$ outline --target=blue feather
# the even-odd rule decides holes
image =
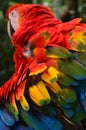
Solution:
[[[38,118],[37,119],[35,114],[35,116],[29,112],[25,112],[24,110],[20,108],[19,112],[20,110],[20,115],[25,122],[25,123],[31,127],[36,130],[45,130],[46,126],[43,124],[42,123]]]
[[[80,85],[75,88],[76,90],[76,92],[80,101],[86,115],[86,80],[82,80],[84,81],[79,81],[80,84],[78,84]]]
[[[8,111],[4,109],[0,109],[0,116],[2,121],[8,126],[12,126],[15,122],[15,119],[11,116],[13,115],[11,115],[7,112]]]
[[[13,130],[34,130],[32,128],[28,126],[20,125],[17,123],[15,123],[13,127]]]
[[[23,110],[20,108],[20,114],[23,119],[24,120],[26,120],[24,121],[34,129],[37,130],[62,130],[62,127],[63,129],[61,122],[60,124],[60,120],[59,122],[55,117],[51,116],[51,117],[45,115],[41,113],[35,113],[35,116],[32,112],[32,114],[28,112],[28,113]]]
[[[51,118],[47,116],[40,114],[40,118],[47,127],[47,129],[45,130],[62,130],[63,128],[62,123],[61,125],[60,120],[59,122],[56,118],[52,117]]]
[[[0,130],[10,130],[10,126],[9,128],[0,118]]]

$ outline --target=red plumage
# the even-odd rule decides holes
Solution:
[[[9,103],[13,105],[17,112],[17,107],[16,102],[20,102],[23,109],[27,111],[28,109],[27,104],[30,103],[33,111],[35,110],[34,103],[38,105],[37,108],[38,113],[37,120],[40,118],[42,119],[40,115],[40,111],[44,112],[47,108],[40,108],[38,106],[46,105],[50,105],[47,107],[53,107],[54,103],[57,107],[54,107],[55,110],[58,106],[62,110],[66,118],[67,119],[74,123],[78,123],[80,121],[85,118],[85,117],[78,100],[78,95],[80,96],[81,93],[77,94],[77,89],[74,89],[74,87],[78,88],[81,84],[80,83],[86,79],[86,61],[83,57],[84,53],[82,53],[86,51],[86,24],[80,23],[80,18],[75,19],[69,22],[64,23],[56,18],[50,9],[41,5],[34,4],[34,5],[17,4],[9,8],[6,14],[7,19],[11,22],[9,16],[12,11],[16,11],[18,15],[18,25],[13,34],[12,35],[12,43],[15,47],[15,52],[13,58],[15,65],[15,71],[13,75],[0,89],[0,101],[5,100],[9,105]],[[49,126],[45,127],[50,130],[55,127],[48,128]],[[30,124],[33,129],[34,125]],[[78,117],[78,111],[81,116],[79,114],[79,120]],[[25,96],[27,98],[26,102]],[[78,56],[82,56],[81,58]],[[50,102],[54,102],[50,104]],[[78,119],[77,121],[74,119]],[[49,89],[49,93],[48,90],[46,90]],[[56,121],[56,116],[55,119]]]

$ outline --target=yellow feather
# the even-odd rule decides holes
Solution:
[[[37,105],[42,106],[46,100],[43,96],[35,84],[34,86],[30,87],[29,88],[29,95],[30,97]]]
[[[20,103],[22,107],[25,111],[28,111],[30,107],[24,95],[23,94],[20,98]]]
[[[55,83],[47,84],[47,86],[48,88],[58,96],[58,95],[62,93],[62,91],[58,83],[57,82],[53,82]]]
[[[43,96],[46,100],[46,104],[49,104],[51,99],[47,89],[42,81],[39,81],[37,85],[37,87]]]

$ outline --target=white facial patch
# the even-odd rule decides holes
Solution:
[[[19,18],[19,15],[17,11],[14,10],[10,12],[12,13],[9,14],[9,20],[13,29],[16,30],[18,28],[18,24],[19,20],[18,22]]]

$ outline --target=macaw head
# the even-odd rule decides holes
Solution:
[[[20,46],[25,45],[25,44],[30,42],[34,37],[35,36],[40,33],[44,31],[48,30],[49,26],[51,26],[51,27],[58,23],[60,23],[60,20],[57,20],[50,9],[47,7],[41,5],[35,4],[18,4],[11,6],[8,10],[6,14],[6,15],[8,22],[8,33],[9,35],[12,39],[12,43],[15,45],[19,44]]]
[[[11,39],[12,34],[17,30],[18,26],[19,27],[21,15],[20,11],[18,11],[19,9],[22,5],[21,3],[19,7],[18,3],[17,5],[11,6],[6,13],[6,17],[8,21],[7,28],[8,33]]]

